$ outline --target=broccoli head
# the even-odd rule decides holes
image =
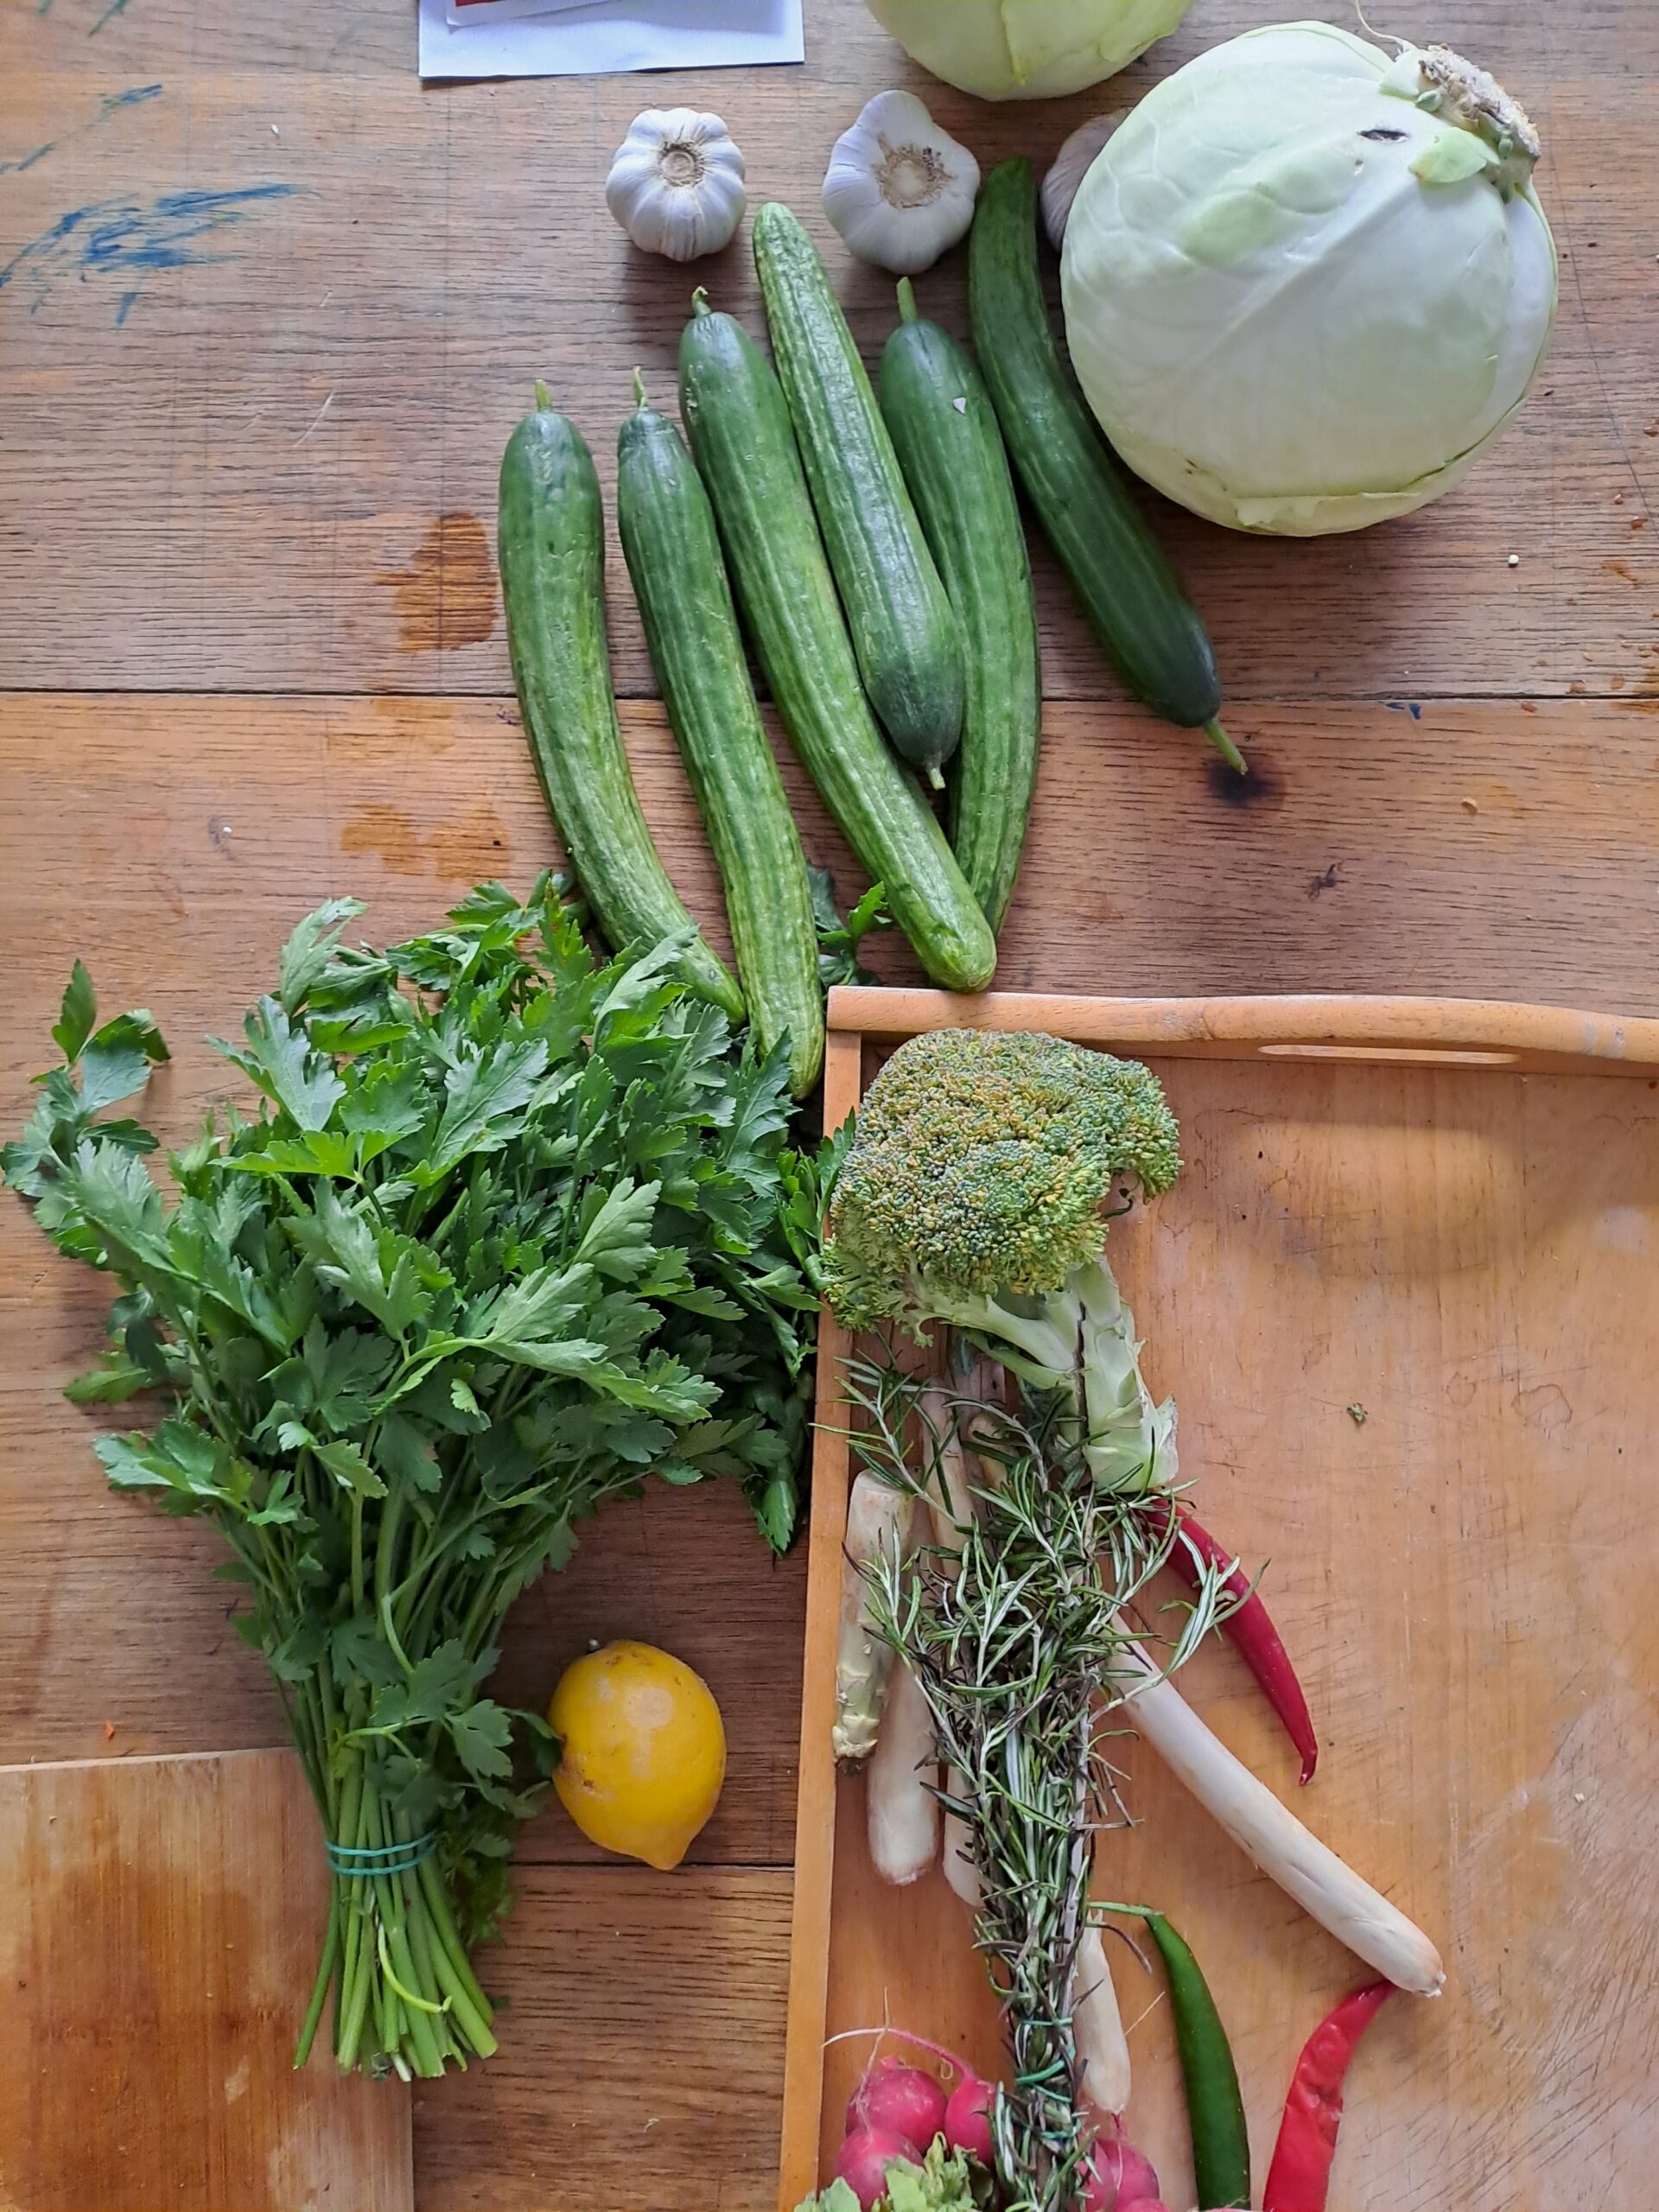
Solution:
[[[1149,1198],[1167,1190],[1179,1171],[1179,1130],[1157,1079],[1143,1066],[1048,1037],[955,1029],[921,1034],[898,1049],[870,1087],[834,1192],[825,1248],[833,1300],[837,1273],[855,1275],[861,1303],[868,1303],[883,1277],[896,1287],[918,1277],[944,1291],[983,1294],[1046,1293],[1060,1286],[1073,1268],[1098,1256],[1119,1186],[1132,1177]]]
[[[830,1204],[822,1251],[825,1293],[840,1318],[855,1329],[897,1321],[922,1337],[934,1321],[963,1328],[1034,1387],[1068,1390],[1084,1417],[1090,1457],[1103,1479],[1146,1481],[1160,1451],[1173,1472],[1173,1409],[1154,1407],[1141,1379],[1132,1322],[1103,1256],[1108,1223],[1135,1182],[1148,1198],[1166,1191],[1179,1172],[1179,1128],[1157,1080],[1146,1067],[1052,1038],[958,1029],[925,1033],[899,1046],[868,1091]]]

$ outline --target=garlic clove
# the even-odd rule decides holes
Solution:
[[[1128,110],[1119,110],[1094,118],[1078,128],[1065,141],[1041,185],[1040,200],[1046,235],[1057,251],[1060,248],[1070,211],[1086,174],[1116,128],[1125,118]]]
[[[911,92],[893,89],[875,95],[834,145],[821,198],[825,215],[854,254],[899,275],[919,275],[964,235],[970,224],[981,175],[974,156],[935,123],[925,104]]]
[[[646,110],[636,117],[613,161],[606,188],[607,201],[614,218],[638,247],[683,263],[718,251],[732,240],[747,204],[744,156],[719,117],[680,107],[669,111]]]

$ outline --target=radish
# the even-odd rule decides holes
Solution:
[[[948,2107],[945,2091],[931,2075],[893,2056],[876,2060],[855,2089],[848,2107],[846,2125],[849,2135],[862,2128],[893,2132],[925,2149],[944,2127]]]
[[[1082,2199],[1084,2212],[1150,2212],[1158,2201],[1159,2180],[1148,2160],[1123,2138],[1117,2137],[1098,2140],[1092,2152]]]
[[[886,2194],[887,2165],[899,2158],[919,2165],[923,2155],[913,2140],[891,2127],[868,2125],[856,2127],[847,2134],[837,2154],[834,2172],[853,2190],[862,2212],[869,2212]]]
[[[963,2070],[962,2078],[946,2103],[942,2125],[946,2141],[954,2149],[964,2149],[987,2166],[995,2166],[990,2118],[996,2094],[995,2085]]]
[[[890,2037],[926,2052],[952,2069],[959,2078],[946,2103],[937,2132],[942,2132],[950,2150],[965,2150],[988,2167],[995,2164],[989,2117],[997,2094],[996,2085],[978,2076],[960,2056],[938,2044],[888,2024],[880,2028],[844,2030],[832,2042],[855,2036]],[[860,2101],[861,2092],[855,2091],[848,2111],[849,2134],[842,2149],[844,2155],[855,2133],[873,2132],[865,2123],[872,2118]],[[870,2081],[880,2069],[872,2067],[865,2080]],[[849,2184],[856,2190],[857,2184],[848,2176]]]

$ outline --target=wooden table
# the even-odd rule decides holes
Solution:
[[[806,70],[421,89],[409,0],[226,9],[203,0],[0,0],[0,925],[10,962],[3,1118],[17,1123],[71,957],[87,957],[107,1007],[149,1002],[175,1045],[157,1108],[179,1129],[222,1083],[198,1039],[233,1025],[295,918],[329,892],[365,895],[376,937],[415,926],[480,875],[522,884],[556,853],[513,707],[492,557],[496,466],[538,375],[587,429],[606,480],[634,364],[664,400],[691,277],[630,252],[601,200],[608,156],[638,106],[664,100],[718,108],[747,152],[752,189],[816,215],[828,144],[871,91],[913,75],[854,0],[809,0]],[[1561,309],[1552,356],[1523,419],[1462,490],[1414,518],[1322,544],[1245,543],[1165,511],[1159,522],[1212,627],[1252,779],[1230,786],[1192,742],[1127,706],[1045,563],[1047,744],[1025,879],[1003,942],[1002,985],[1117,993],[1354,988],[1505,996],[1659,1011],[1659,227],[1653,218],[1659,16],[1648,0],[1400,0],[1389,29],[1457,44],[1522,96],[1544,133],[1543,193],[1561,252]],[[537,1698],[584,1638],[625,1631],[669,1643],[709,1676],[732,1726],[732,1778],[690,1867],[669,1878],[601,1860],[550,1813],[524,1840],[518,1910],[490,1979],[513,1999],[503,2057],[417,2100],[417,2187],[425,2208],[764,2207],[772,2200],[789,1892],[803,1563],[768,1566],[732,1496],[672,1492],[617,1511],[521,1608],[506,1664],[510,1694]],[[57,1395],[98,1333],[99,1298],[6,1204],[0,1230],[0,1760],[274,1744],[282,1719],[258,1662],[231,1636],[211,1541],[105,1495],[81,1416]],[[615,671],[647,813],[690,903],[716,918],[712,872],[660,714],[618,559],[613,571]],[[934,110],[988,162],[1019,149],[1046,162],[1066,130],[1118,95],[995,110],[930,88]],[[1185,29],[1124,79],[1127,94],[1264,9],[1201,0]],[[888,285],[834,251],[831,264],[868,352],[892,322]],[[754,285],[741,246],[696,271],[721,304],[754,313]],[[791,770],[808,846],[852,889],[853,865]],[[950,265],[922,285],[927,309],[961,324],[960,271]],[[894,981],[915,972],[891,944],[880,963]]]

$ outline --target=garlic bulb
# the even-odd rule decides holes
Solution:
[[[1093,118],[1078,128],[1064,142],[1041,186],[1040,202],[1046,234],[1057,251],[1061,247],[1067,219],[1079,188],[1094,161],[1128,111],[1118,110]]]
[[[893,89],[875,95],[835,145],[823,187],[822,202],[827,218],[855,255],[899,275],[924,272],[964,235],[971,222],[981,172],[972,155],[934,123],[924,102],[910,92]]]
[[[605,191],[609,209],[636,246],[683,263],[718,251],[733,238],[746,207],[744,158],[719,117],[680,107],[669,111],[646,110],[636,117],[613,160]]]

